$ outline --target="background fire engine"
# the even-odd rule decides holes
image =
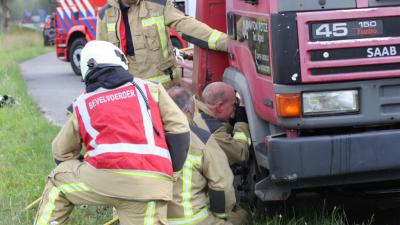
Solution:
[[[80,75],[79,63],[80,61],[80,53],[84,45],[89,41],[95,39],[96,35],[96,19],[99,8],[103,7],[108,2],[105,0],[57,0],[56,3],[55,22],[56,26],[56,40],[55,42],[57,58],[64,61],[70,62],[73,70],[76,75]],[[173,45],[178,48],[183,48],[187,47],[187,43],[182,39],[176,31],[172,29],[168,29],[171,40]]]

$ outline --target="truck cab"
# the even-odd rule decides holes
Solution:
[[[221,31],[226,31],[229,37],[229,49],[227,54],[194,48],[193,89],[198,95],[209,82],[223,81],[233,86],[244,100],[253,144],[252,158],[248,166],[252,168],[248,178],[252,189],[259,200],[265,201],[286,200],[293,191],[329,187],[360,187],[368,183],[377,189],[387,188],[386,183],[400,181],[400,128],[400,28],[400,2],[395,0],[205,0],[197,2],[196,18]]]

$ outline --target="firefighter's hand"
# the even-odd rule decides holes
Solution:
[[[180,50],[178,48],[174,48],[175,57],[177,61],[185,62],[184,61],[184,59],[182,55]]]

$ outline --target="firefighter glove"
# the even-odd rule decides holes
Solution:
[[[246,122],[246,123],[248,122],[248,118],[247,117],[245,108],[241,106],[240,106],[236,108],[235,113],[235,122]]]

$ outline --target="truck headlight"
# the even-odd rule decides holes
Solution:
[[[333,91],[315,92],[303,93],[302,97],[303,107],[303,113],[305,116],[318,115],[323,115],[338,114],[358,112],[359,110],[359,97],[358,90],[344,90],[342,91]]]

